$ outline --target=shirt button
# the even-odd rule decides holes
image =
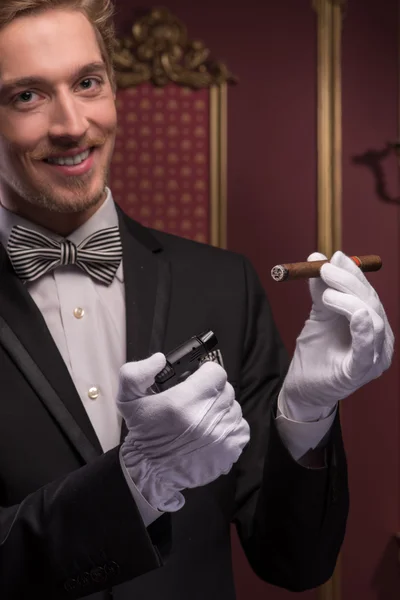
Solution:
[[[78,319],[82,318],[84,315],[84,309],[80,307],[76,307],[73,312],[74,316]]]
[[[93,399],[94,401],[99,395],[99,389],[96,387],[94,386],[89,389],[88,394],[89,398]]]

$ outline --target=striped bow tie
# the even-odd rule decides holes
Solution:
[[[24,281],[33,281],[58,266],[75,264],[94,279],[107,285],[111,284],[122,258],[122,247],[118,226],[112,227],[101,230],[89,236],[77,246],[69,240],[59,241],[22,226],[13,226],[7,246],[7,251],[16,274]]]

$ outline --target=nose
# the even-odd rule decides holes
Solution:
[[[71,93],[67,91],[60,94],[54,101],[54,107],[50,117],[49,135],[51,138],[59,140],[61,138],[67,141],[76,141],[84,137],[88,129],[89,125],[85,112],[85,105]]]

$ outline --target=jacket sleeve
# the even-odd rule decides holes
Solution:
[[[160,566],[161,562],[157,549],[153,544],[139,514],[120,467],[118,447],[66,476],[41,488],[27,497],[18,505],[0,509],[0,597],[14,600],[36,596],[42,600],[75,599],[103,590],[133,578]]]
[[[317,469],[303,467],[293,459],[281,440],[275,425],[276,402],[288,365],[288,359],[275,325],[265,293],[252,266],[244,258],[244,274],[247,292],[245,304],[247,328],[243,345],[244,349],[240,382],[237,396],[251,430],[251,440],[236,465],[237,474],[236,512],[234,518],[242,546],[249,562],[256,574],[265,581],[292,591],[301,591],[321,585],[331,577],[344,536],[348,509],[347,469],[338,415],[332,427],[326,449],[326,467]]]

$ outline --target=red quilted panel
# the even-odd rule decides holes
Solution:
[[[138,87],[117,91],[117,106],[119,121],[116,145],[110,172],[110,185],[115,201],[133,218],[148,226],[202,242],[209,242],[209,224],[210,220],[209,199],[209,91],[205,89],[195,91],[171,84],[163,88],[158,88],[149,84],[143,84]]]

